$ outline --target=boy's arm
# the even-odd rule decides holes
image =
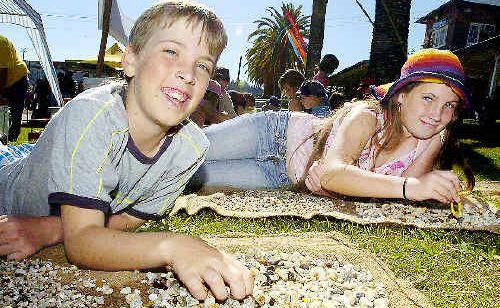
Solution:
[[[4,215],[0,217],[0,256],[5,256],[9,259],[21,260],[32,255],[41,249],[47,247],[63,242],[63,232],[61,218],[57,216],[36,217],[20,216],[8,216]],[[114,215],[110,217],[107,227],[116,230],[134,230],[145,222],[145,221],[123,213],[124,214]]]
[[[218,251],[200,240],[182,235],[164,232],[152,233],[128,233],[104,227],[104,214],[97,210],[87,209],[64,205],[60,208],[64,231],[64,242],[67,256],[71,262],[84,267],[101,270],[131,270],[170,266],[177,274],[179,278],[186,286],[195,298],[204,299],[207,295],[204,283],[210,288],[217,299],[222,300],[227,298],[225,283],[229,285],[234,298],[241,299],[252,293],[253,280],[248,269],[244,268],[240,263]]]
[[[143,220],[127,214],[125,213],[121,213],[123,214],[114,215],[110,216],[107,226],[108,228],[116,230],[128,231],[132,231],[139,227],[140,226],[145,223],[145,220]]]

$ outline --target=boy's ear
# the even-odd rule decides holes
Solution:
[[[134,77],[136,73],[136,68],[138,60],[138,56],[135,51],[134,49],[135,48],[130,45],[129,44],[126,48],[125,52],[123,53],[122,58],[121,65],[123,69],[126,76],[129,77]]]

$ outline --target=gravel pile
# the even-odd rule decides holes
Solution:
[[[78,270],[74,267],[60,267],[47,262],[29,260],[18,263],[14,262],[0,261],[0,271],[2,275],[0,294],[0,303],[6,306],[17,307],[87,307],[103,305],[106,299],[114,292],[115,297],[119,294],[130,307],[272,307],[365,307],[381,308],[388,306],[388,299],[384,286],[375,282],[370,274],[363,269],[337,260],[326,261],[310,257],[297,252],[290,254],[265,252],[258,250],[252,250],[245,254],[234,255],[256,274],[253,296],[241,301],[229,299],[221,303],[216,302],[211,294],[204,302],[200,302],[192,297],[171,272],[163,273],[154,273],[148,272],[137,276],[143,286],[142,291],[137,288],[126,287],[116,290],[101,281],[96,281],[87,277],[76,278],[69,284],[63,285],[58,277],[60,273],[71,273],[78,277]],[[99,295],[85,295],[90,293]]]
[[[80,273],[75,266],[67,267],[62,267],[47,261],[37,260],[24,260],[20,262],[0,260],[0,304],[4,307],[88,307],[104,305],[104,295],[90,295],[82,292],[85,288],[95,284],[89,279],[80,278],[70,283],[64,283],[62,277],[66,274],[74,275],[78,277]]]
[[[393,202],[383,202],[367,199],[360,202],[354,199],[345,200],[340,198],[330,198],[298,193],[287,191],[276,191],[246,190],[227,194],[217,193],[207,196],[186,195],[179,198],[171,214],[173,215],[183,208],[190,214],[194,214],[202,208],[208,207],[225,216],[248,217],[289,216],[299,216],[307,219],[317,215],[331,216],[336,218],[348,220],[358,223],[393,223],[428,228],[479,229],[497,230],[500,225],[500,213],[486,204],[482,204],[477,201],[472,202],[471,195],[464,199],[462,217],[457,219],[451,213],[449,206],[436,207],[430,204],[424,206],[420,203],[410,203],[404,204]]]
[[[490,211],[488,207],[480,207],[467,203],[463,205],[463,215],[459,219],[452,216],[449,208],[436,208],[416,207],[394,203],[388,204],[372,204],[356,203],[356,214],[376,222],[383,222],[389,220],[401,221],[405,223],[431,227],[454,226],[465,228],[480,228],[500,224],[500,220],[494,212]]]

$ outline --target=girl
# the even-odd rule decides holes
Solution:
[[[470,104],[468,92],[464,85],[465,75],[459,59],[450,51],[424,49],[410,56],[402,68],[400,78],[394,83],[373,89],[377,100],[347,104],[328,119],[319,119],[310,114],[283,112],[269,112],[246,115],[224,123],[208,127],[205,132],[211,143],[206,160],[193,179],[195,184],[241,188],[276,188],[293,187],[300,190],[306,189],[321,195],[329,195],[333,192],[352,196],[419,200],[434,199],[446,203],[460,200],[458,194],[461,188],[457,175],[453,171],[438,170],[433,167],[450,169],[456,154],[452,151],[456,145],[450,133],[460,111]],[[473,185],[473,175],[469,168],[462,163],[470,189]]]

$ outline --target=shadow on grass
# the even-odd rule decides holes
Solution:
[[[489,158],[474,150],[475,146],[468,144],[462,144],[461,147],[464,155],[467,159],[475,174],[478,175],[487,180],[496,181],[500,181],[500,173],[493,159]]]

